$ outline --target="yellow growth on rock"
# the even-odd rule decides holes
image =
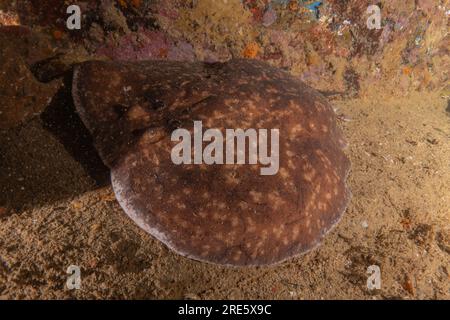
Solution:
[[[170,28],[169,32],[181,35],[196,47],[202,46],[206,46],[210,48],[226,48],[235,56],[239,56],[247,43],[253,42],[257,34],[256,30],[251,22],[252,16],[249,10],[245,9],[240,0],[198,0],[196,4],[193,8],[184,8],[179,11],[180,15],[174,26]]]

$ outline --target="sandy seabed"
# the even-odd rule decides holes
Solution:
[[[243,268],[228,268],[194,261],[178,256],[136,226],[124,213],[115,199],[110,186],[99,188],[81,166],[67,152],[61,143],[44,128],[40,119],[36,118],[19,127],[1,134],[0,202],[13,205],[0,211],[0,299],[102,298],[127,299],[156,298],[223,299],[450,299],[450,293],[450,112],[447,100],[434,93],[415,93],[402,97],[385,96],[381,91],[356,99],[333,98],[332,103],[338,110],[341,125],[350,144],[347,151],[352,163],[352,170],[348,180],[353,197],[342,220],[317,249],[273,267]],[[67,268],[71,265],[81,266],[81,290],[70,290],[66,288]],[[372,291],[367,288],[367,267],[378,265],[381,271],[381,289]]]

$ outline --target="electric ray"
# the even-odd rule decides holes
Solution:
[[[343,151],[346,143],[342,133],[337,126],[334,111],[324,97],[288,73],[258,61],[238,59],[223,63],[149,61],[141,62],[116,62],[94,61],[82,63],[74,68],[73,95],[76,108],[83,122],[92,135],[96,149],[104,162],[111,170],[111,179],[115,194],[124,211],[143,229],[181,255],[197,260],[226,265],[244,266],[273,264],[305,252],[318,245],[326,233],[338,222],[344,211],[350,196],[346,183],[350,163]],[[279,167],[275,175],[260,175],[261,164],[208,164],[202,163],[174,164],[170,155],[176,143],[170,138],[176,128],[184,128],[193,134],[194,121],[202,121],[203,129],[214,128],[223,133],[228,129],[279,129]]]

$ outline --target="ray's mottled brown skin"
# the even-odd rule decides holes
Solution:
[[[134,63],[102,62],[89,62],[79,65],[75,71],[73,93],[76,106],[83,121],[92,134],[99,154],[111,170],[113,186],[117,197],[124,210],[138,225],[180,254],[198,260],[227,265],[267,265],[279,262],[315,247],[342,215],[350,196],[345,183],[350,164],[342,150],[346,143],[336,123],[335,114],[326,100],[315,91],[287,73],[261,62],[249,60],[232,60],[226,63],[188,63],[153,61]],[[193,131],[194,120],[202,120],[204,129],[219,128],[225,136],[225,128],[280,129],[280,169],[274,176],[260,176],[260,165],[174,165],[170,156],[174,143],[170,139],[173,129],[180,127]]]

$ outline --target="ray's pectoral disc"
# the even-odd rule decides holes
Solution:
[[[343,151],[346,143],[336,123],[334,112],[326,100],[312,89],[285,72],[256,61],[244,60],[232,60],[223,64],[188,63],[153,61],[134,63],[102,62],[86,62],[76,67],[73,85],[73,96],[78,113],[94,139],[95,146],[104,162],[111,168],[112,183],[117,199],[126,213],[142,228],[181,255],[198,260],[227,265],[264,265],[276,263],[309,250],[317,245],[342,215],[349,199],[346,179],[350,164]]]

